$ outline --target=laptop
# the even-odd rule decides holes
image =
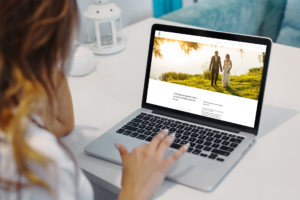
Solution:
[[[213,31],[154,24],[151,31],[150,41],[141,108],[135,111],[85,147],[85,153],[116,163],[121,165],[121,158],[114,144],[120,143],[126,146],[129,151],[142,144],[151,142],[152,138],[163,129],[168,129],[170,133],[175,133],[175,139],[165,156],[169,156],[184,144],[191,143],[188,151],[172,166],[167,175],[166,179],[203,191],[212,191],[251,147],[255,143],[255,139],[258,133],[266,81],[272,41],[268,38]]]

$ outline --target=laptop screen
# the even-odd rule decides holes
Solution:
[[[155,35],[146,102],[152,104],[181,111],[237,124],[253,128],[255,124],[256,113],[261,84],[264,60],[267,46],[265,45],[213,38],[162,31],[155,31]]]

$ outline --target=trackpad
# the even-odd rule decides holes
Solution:
[[[171,150],[167,150],[167,151],[164,156],[165,160],[167,158],[175,152],[176,151]]]

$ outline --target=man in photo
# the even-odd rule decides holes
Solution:
[[[211,81],[211,85],[212,87],[214,82],[215,86],[217,86],[217,81],[219,73],[219,67],[221,72],[222,72],[222,66],[220,60],[221,60],[219,55],[218,57],[218,51],[215,51],[215,56],[212,56],[211,61],[209,67],[209,71],[213,72],[212,73]]]

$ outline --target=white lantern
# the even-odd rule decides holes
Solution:
[[[108,4],[109,0],[93,0],[95,4],[90,6],[85,10],[84,15],[87,19],[87,30],[90,42],[94,44],[89,48],[96,54],[110,54],[118,52],[124,49],[125,46],[122,35],[121,14],[121,9],[113,3],[109,3]]]

